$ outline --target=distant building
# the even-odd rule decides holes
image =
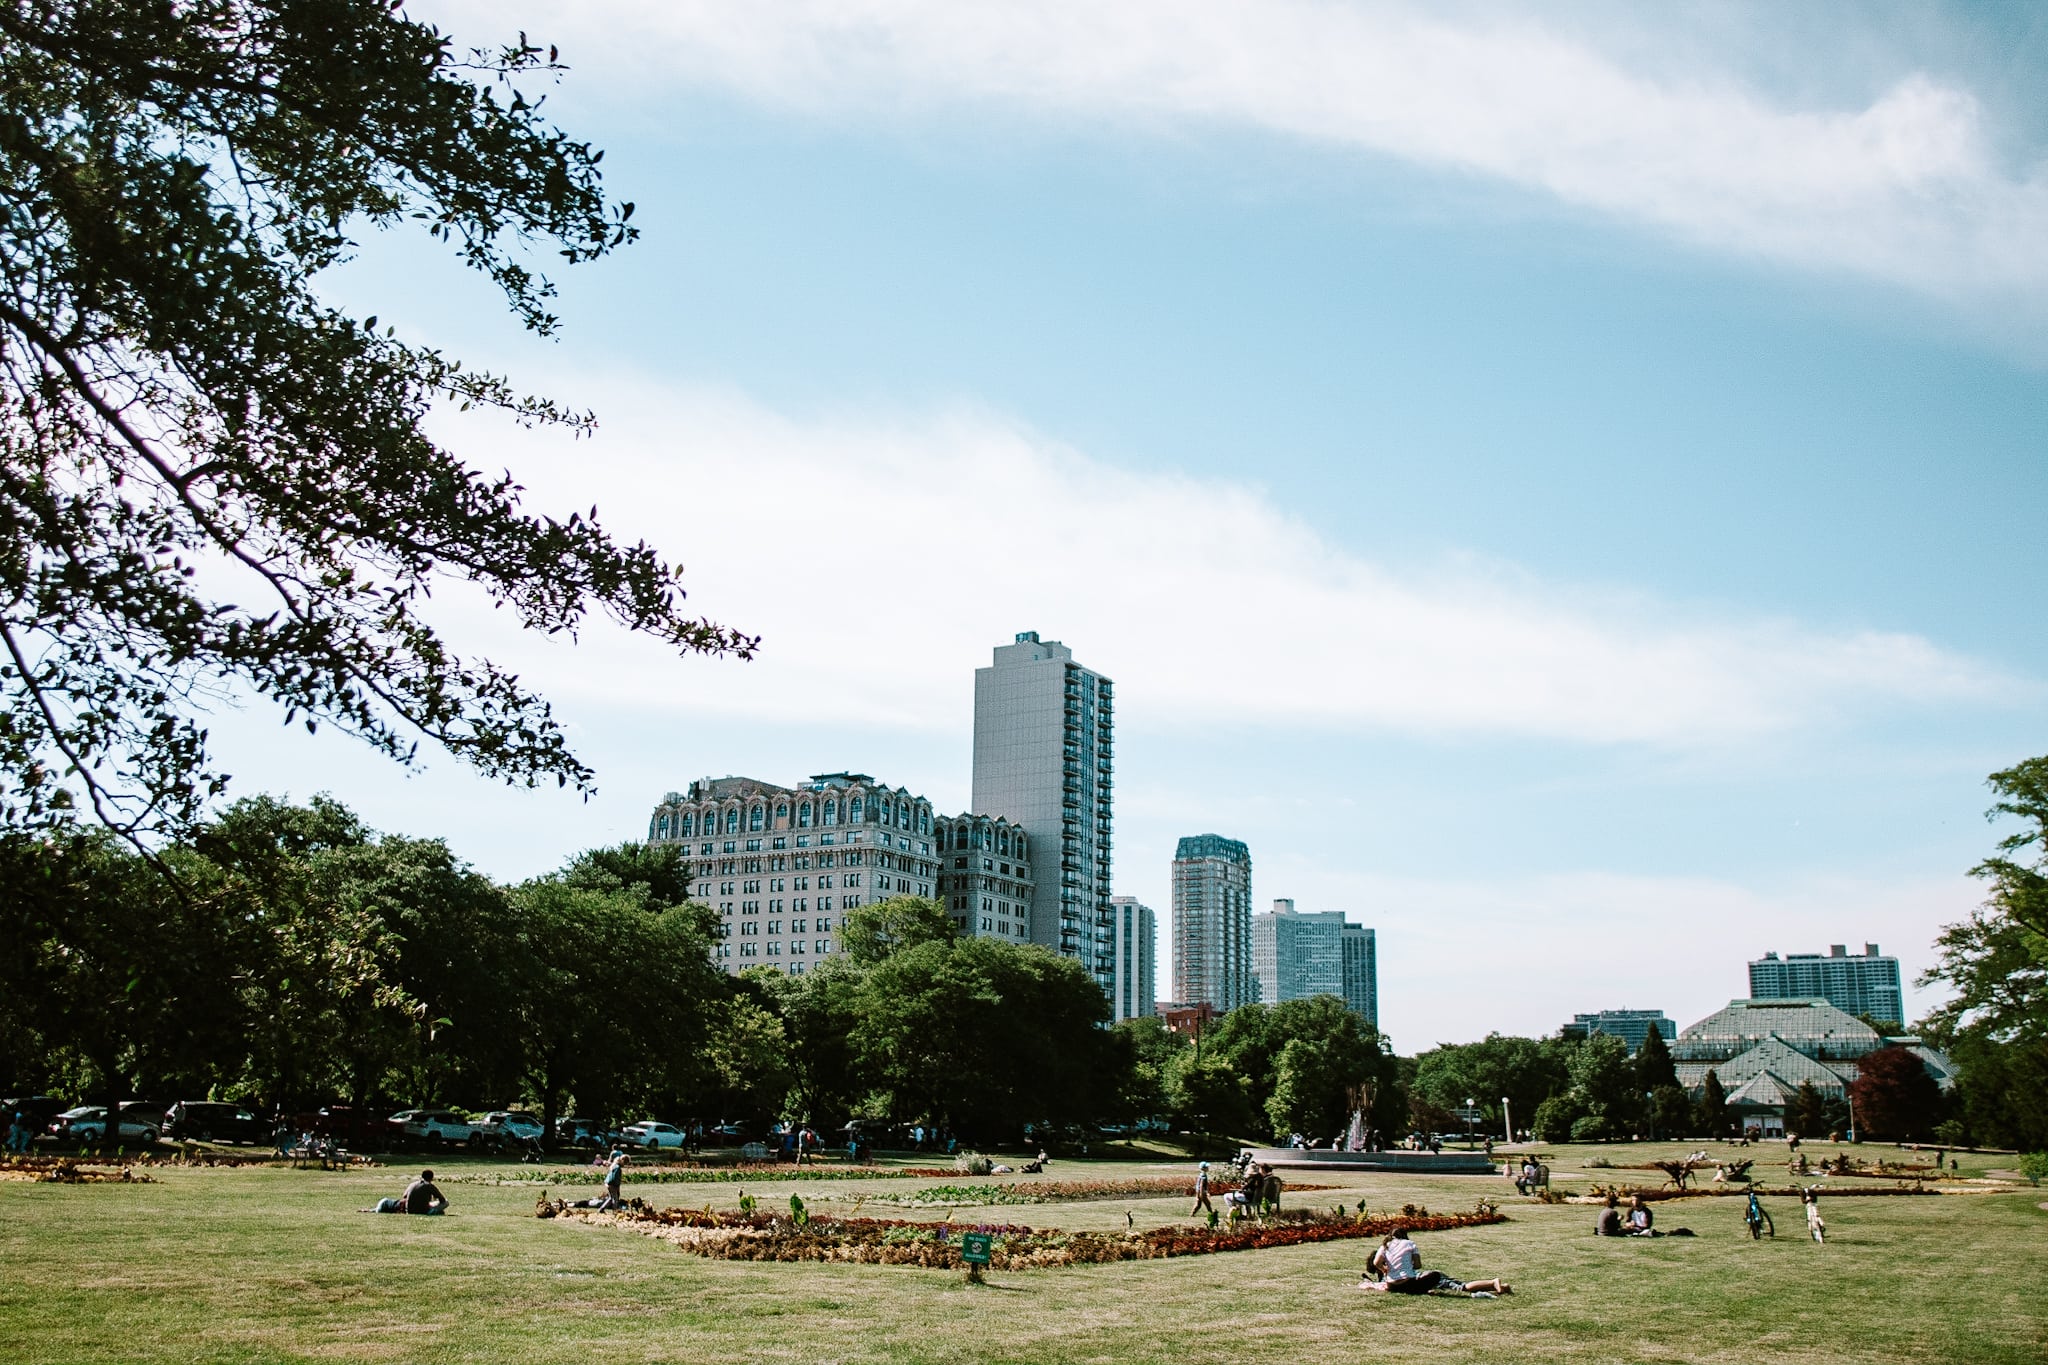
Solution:
[[[972,808],[977,815],[1002,816],[1027,831],[1036,860],[1029,939],[1083,963],[1107,993],[1114,986],[1110,914],[1112,797],[1113,687],[1111,680],[1074,662],[1071,649],[1055,641],[1041,641],[1036,632],[1022,632],[1012,644],[995,648],[992,665],[975,671]]]
[[[1632,1054],[1640,1050],[1651,1028],[1655,1027],[1668,1042],[1677,1035],[1677,1025],[1660,1010],[1605,1010],[1595,1013],[1577,1013],[1572,1023],[1560,1030],[1565,1037],[1584,1038],[1595,1032],[1612,1035],[1623,1040]]]
[[[1204,1031],[1208,1025],[1220,1016],[1221,1012],[1206,1002],[1161,1002],[1157,1011],[1170,1032],[1192,1038]]]
[[[1113,940],[1112,1013],[1113,1020],[1154,1016],[1156,1012],[1156,912],[1128,895],[1110,898]]]
[[[934,820],[934,842],[938,866],[936,887],[950,917],[963,936],[995,937],[1018,943],[1029,941],[1034,885],[1027,833],[1007,819],[982,815],[962,815]]]
[[[1222,1013],[1258,999],[1250,943],[1250,895],[1251,861],[1246,844],[1214,834],[1180,838],[1173,867],[1173,981],[1176,998],[1189,1004],[1205,1003]]]
[[[1251,927],[1252,958],[1259,999],[1268,1004],[1326,994],[1341,997],[1352,1010],[1376,1026],[1376,947],[1372,930],[1348,923],[1341,911],[1297,912],[1292,899],[1275,899],[1272,912],[1253,917]]]
[[[718,912],[718,937],[713,958],[731,974],[759,964],[798,974],[839,949],[839,928],[844,911],[899,895],[933,896],[938,868],[933,852],[933,814],[928,800],[856,772],[818,774],[793,788],[744,777],[705,778],[663,798],[650,820],[649,842],[676,844],[690,861],[693,896]]]
[[[1864,1015],[1881,1022],[1902,1025],[1905,1017],[1898,959],[1880,954],[1878,944],[1866,943],[1862,956],[1849,956],[1845,945],[1832,945],[1829,955],[1794,953],[1781,958],[1773,951],[1748,964],[1751,999],[1824,999],[1852,1015]]]
[[[1740,999],[1680,1032],[1671,1049],[1680,1084],[1697,1098],[1703,1091],[1706,1072],[1714,1070],[1745,1130],[1768,1136],[1783,1135],[1785,1108],[1803,1083],[1811,1083],[1825,1099],[1841,1100],[1859,1073],[1860,1060],[1887,1044],[1897,1044],[1915,1052],[1942,1090],[1954,1085],[1954,1066],[1947,1057],[1915,1037],[1881,1035],[1861,1020],[1824,999],[1797,999]]]
[[[1342,994],[1353,1011],[1359,1014],[1377,1031],[1379,1023],[1377,1012],[1377,982],[1376,933],[1374,929],[1346,923],[1343,937],[1344,989]]]

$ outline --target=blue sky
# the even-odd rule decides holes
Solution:
[[[548,108],[596,144],[645,237],[609,262],[563,274],[562,341],[523,338],[478,285],[417,241],[380,237],[329,284],[338,297],[600,415],[600,434],[577,444],[450,416],[440,433],[481,466],[514,468],[540,506],[600,509],[684,562],[700,609],[765,636],[756,663],[674,661],[597,627],[575,649],[511,636],[458,591],[443,598],[450,633],[545,685],[603,786],[593,803],[493,788],[432,755],[411,775],[252,711],[215,726],[240,790],[336,791],[381,827],[439,835],[494,875],[530,876],[589,844],[638,835],[655,799],[701,775],[861,769],[965,807],[973,669],[1018,629],[1061,639],[1120,682],[1117,888],[1165,910],[1173,840],[1212,829],[1252,844],[1255,898],[1345,911],[1381,933],[1383,1024],[1403,1051],[1501,1031],[1547,1032],[1579,1009],[1661,1006],[1685,1024],[1744,992],[1748,957],[1876,940],[1920,970],[1935,932],[1977,899],[1965,869],[1990,848],[1985,773],[2047,748],[2040,591],[2048,576],[2048,120],[2040,103],[2048,30],[2030,9],[1721,8],[1672,20],[1618,7],[1370,9],[1311,3],[973,7],[894,0],[751,6],[593,0],[567,15],[454,5],[435,12],[465,42],[527,28],[573,66]]]

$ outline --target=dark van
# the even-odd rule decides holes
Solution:
[[[206,1101],[183,1101],[172,1105],[166,1113],[163,1130],[165,1136],[183,1140],[209,1141],[258,1144],[268,1142],[272,1126],[247,1109],[230,1103]]]

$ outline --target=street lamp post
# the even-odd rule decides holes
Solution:
[[[1505,1134],[1505,1142],[1512,1145],[1515,1140],[1509,1101],[1507,1097],[1502,1097]]]
[[[1469,1096],[1465,1102],[1465,1114],[1468,1130],[1468,1149],[1474,1145],[1473,1138],[1473,1116],[1476,1110],[1476,1101]]]

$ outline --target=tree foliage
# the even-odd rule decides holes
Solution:
[[[1860,1059],[1857,1078],[1850,1087],[1858,1136],[1907,1141],[1932,1136],[1933,1128],[1943,1117],[1942,1098],[1937,1084],[1928,1072],[1920,1057],[1908,1048],[1894,1045],[1882,1048]]]
[[[1709,1069],[1704,1078],[1697,1120],[1699,1131],[1707,1137],[1718,1138],[1726,1136],[1729,1128],[1729,1119],[1726,1090],[1715,1069]]]
[[[1646,1033],[1644,1043],[1637,1051],[1635,1060],[1636,1086],[1640,1091],[1653,1092],[1661,1087],[1676,1086],[1678,1081],[1675,1063],[1660,1029],[1653,1025]]]
[[[2028,1148],[2048,1145],[2048,994],[2048,757],[2039,757],[1991,775],[1988,783],[2000,798],[1988,813],[1991,819],[2017,819],[2021,826],[2000,840],[1997,853],[1972,869],[1990,885],[1984,904],[1965,921],[1945,927],[1937,941],[1939,963],[1923,977],[1923,984],[1945,983],[1956,993],[1921,1026],[1930,1038],[1946,1046],[1958,1066],[1958,1094],[1965,1123],[1977,1141]]]
[[[464,580],[534,631],[572,632],[594,611],[683,651],[750,652],[753,640],[684,611],[678,572],[647,545],[615,542],[591,514],[534,515],[509,476],[486,476],[428,438],[421,422],[434,405],[496,407],[529,424],[591,421],[335,308],[315,291],[314,276],[351,255],[362,232],[407,226],[423,230],[491,280],[526,327],[550,334],[552,284],[527,263],[527,248],[547,244],[567,263],[591,260],[632,239],[631,206],[605,199],[595,150],[549,125],[522,85],[557,77],[555,54],[528,42],[469,52],[381,0],[190,0],[189,4],[19,0],[0,8],[0,606],[0,824],[32,828],[66,820],[81,794],[108,826],[130,833],[186,826],[226,779],[210,769],[198,713],[209,698],[232,690],[266,697],[311,728],[325,722],[403,760],[423,737],[506,781],[590,784],[543,702],[500,667],[453,652],[420,610],[437,580]]]
[[[1500,1101],[1506,1098],[1519,1128],[1530,1124],[1539,1105],[1570,1086],[1568,1062],[1576,1043],[1556,1038],[1536,1039],[1493,1033],[1475,1043],[1441,1045],[1417,1057],[1412,1088],[1440,1113],[1459,1109],[1467,1098],[1475,1099],[1493,1126],[1501,1122]]]

